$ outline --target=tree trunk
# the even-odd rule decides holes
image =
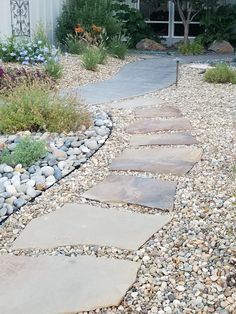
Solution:
[[[188,39],[189,35],[189,27],[190,21],[186,21],[184,24],[184,44],[187,44],[189,41],[189,37]]]

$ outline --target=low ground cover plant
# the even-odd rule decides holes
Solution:
[[[26,67],[18,67],[8,66],[6,65],[3,67],[0,66],[0,95],[3,94],[7,94],[15,88],[23,83],[27,85],[31,85],[35,82],[47,82],[52,88],[54,85],[54,80],[50,78],[48,74],[46,72],[39,69],[35,69]]]
[[[227,83],[236,84],[236,70],[229,67],[228,65],[224,64],[219,64],[212,68],[207,70],[204,77],[207,82],[210,83]]]
[[[183,43],[179,44],[177,48],[179,53],[185,55],[195,55],[202,54],[204,51],[204,46],[200,43],[195,41],[191,43]]]
[[[78,131],[82,126],[89,127],[91,123],[89,113],[82,109],[78,110],[78,101],[74,98],[66,96],[64,97],[59,96],[56,92],[52,92],[50,85],[43,83],[36,82],[31,85],[23,84],[17,87],[9,94],[1,96],[0,115],[0,133],[5,134],[28,130],[32,132],[42,132],[46,131],[51,132],[63,132]]]
[[[37,161],[45,156],[47,152],[46,142],[45,142],[41,140],[35,140],[28,136],[21,139],[19,143],[17,143],[15,148],[12,152],[6,149],[1,153],[0,158],[0,164],[6,164],[11,166],[15,166],[20,163],[23,167],[27,167],[32,165]]]

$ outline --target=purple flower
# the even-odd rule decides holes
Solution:
[[[5,72],[0,66],[0,77],[3,77],[5,73]]]

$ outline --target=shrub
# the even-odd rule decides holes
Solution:
[[[204,52],[204,48],[200,43],[193,41],[195,42],[189,43],[183,43],[178,46],[178,52],[184,55],[195,55],[202,54]]]
[[[158,42],[160,42],[160,38],[159,37],[148,23],[146,23],[142,14],[139,10],[133,8],[129,8],[131,7],[125,3],[125,0],[119,0],[114,3],[114,7],[115,15],[120,21],[122,24],[122,30],[125,35],[128,36],[129,40],[128,44],[131,48],[135,47],[138,42],[143,39],[146,38],[152,39]]]
[[[210,83],[229,83],[236,84],[236,70],[231,69],[230,67],[225,64],[218,64],[215,68],[209,69],[206,71],[205,76],[205,80]]]
[[[38,69],[26,68],[25,67],[19,68],[14,67],[10,66],[4,66],[4,68],[0,67],[0,94],[8,94],[13,89],[23,83],[27,85],[31,85],[35,82],[39,82],[41,81],[46,82],[53,87],[54,83],[54,82],[45,72]]]
[[[23,167],[31,166],[32,164],[45,156],[47,152],[46,144],[44,141],[38,140],[34,140],[30,137],[24,137],[26,138],[22,138],[20,142],[16,144],[16,146],[12,153],[8,150],[4,150],[2,153],[0,157],[0,163],[5,163],[9,165],[14,166],[18,164],[22,164]]]
[[[78,37],[70,34],[66,37],[65,44],[66,51],[72,54],[76,54],[78,55],[82,54],[87,46],[87,45],[84,41],[78,40]]]
[[[42,131],[57,132],[65,132],[76,131],[83,126],[89,127],[90,123],[89,113],[82,109],[78,111],[78,104],[75,98],[69,97],[61,97],[55,92],[51,92],[49,84],[35,83],[32,85],[28,86],[24,84],[19,86],[6,96],[2,97],[2,104],[0,107],[0,133],[15,133],[19,131],[23,131],[28,130],[32,132]]]
[[[126,43],[122,41],[121,40],[120,36],[116,37],[114,37],[109,44],[108,49],[109,53],[114,57],[121,59],[125,59],[125,57],[127,53],[127,43]]]
[[[43,41],[39,40],[36,43],[36,37],[31,40],[24,39],[20,41],[14,37],[10,37],[3,41],[0,42],[0,59],[5,62],[18,62],[24,65],[40,63],[44,63],[51,59],[58,60],[59,51],[54,47],[50,45],[46,46],[44,45]]]
[[[63,67],[60,63],[53,61],[55,60],[50,60],[46,63],[45,68],[45,70],[48,75],[54,79],[60,79],[63,75]]]
[[[111,38],[117,34],[121,32],[121,24],[118,19],[114,17],[113,10],[113,0],[70,0],[64,3],[61,15],[58,19],[57,24],[56,34],[59,41],[64,44],[66,41],[66,39],[69,34],[74,35],[74,30],[75,26],[79,23],[83,29],[84,29],[88,32],[92,32],[92,24],[98,25],[102,27],[106,30],[107,38]]]
[[[236,44],[236,5],[232,5],[224,5],[220,6],[213,12],[205,11],[200,21],[201,24],[204,28],[204,33],[198,36],[204,46],[208,46],[210,44],[215,40],[219,41],[224,40],[231,42],[232,44]]]
[[[89,70],[96,71],[98,64],[101,63],[101,53],[99,48],[92,46],[88,46],[84,51],[84,52],[82,55],[82,63],[85,68],[85,69]]]
[[[98,48],[99,50],[99,62],[97,63],[101,64],[105,64],[107,57],[107,52],[105,48],[104,47],[100,47]]]

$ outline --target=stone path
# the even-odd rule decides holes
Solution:
[[[196,148],[150,148],[148,149],[126,149],[122,154],[122,155],[113,160],[110,167],[111,170],[122,170],[133,171],[150,172],[162,174],[166,174],[183,175],[190,171],[196,162],[200,161],[202,154],[202,149]]]
[[[103,208],[102,203],[114,205],[123,204],[134,204],[151,209],[169,211],[173,210],[177,182],[156,179],[143,176],[130,175],[130,171],[135,170],[141,173],[148,171],[185,175],[201,157],[202,150],[193,146],[183,147],[149,148],[148,132],[155,132],[153,145],[161,139],[162,143],[195,144],[197,140],[189,133],[177,133],[178,130],[191,130],[191,123],[181,115],[178,109],[170,107],[158,109],[152,108],[144,112],[139,109],[135,112],[137,119],[143,118],[142,112],[150,119],[139,120],[127,128],[127,133],[143,133],[145,138],[140,149],[129,149],[123,152],[121,156],[114,160],[111,165],[111,170],[123,170],[129,172],[125,174],[111,174],[102,181],[84,193],[83,198],[100,201],[100,207],[82,204],[68,204],[56,211],[31,221],[15,242],[13,248],[18,250],[27,248],[46,249],[68,245],[101,245],[131,250],[135,250],[140,247],[155,233],[171,220],[171,213],[139,214],[126,210],[120,210],[116,208]],[[74,258],[41,256],[37,258],[6,255],[0,257],[0,262],[2,273],[0,284],[0,299],[1,309],[4,313],[13,314],[23,313],[28,314],[63,313],[87,311],[119,304],[126,292],[132,285],[140,265],[134,261],[107,259],[101,259],[90,256],[82,256]],[[152,118],[163,117],[165,120],[157,120]]]
[[[183,133],[180,132],[176,133],[170,133],[158,134],[146,135],[142,135],[136,134],[138,135],[133,135],[130,140],[130,145],[133,146],[142,146],[163,145],[188,145],[197,144],[197,140],[189,133]]]
[[[91,310],[105,306],[118,305],[121,301],[123,296],[135,280],[138,269],[141,264],[122,260],[117,260],[84,256],[73,258],[64,257],[40,256],[36,258],[30,257],[6,255],[0,257],[1,272],[0,279],[0,309],[2,314],[44,314],[75,313],[83,311]]]
[[[28,225],[23,233],[18,237],[13,246],[14,249],[35,248],[45,249],[61,246],[81,244],[86,245],[94,245],[116,247],[129,250],[137,250],[158,230],[170,220],[169,215],[144,215],[123,210],[103,208],[84,204],[67,204],[59,210],[35,219]]]

